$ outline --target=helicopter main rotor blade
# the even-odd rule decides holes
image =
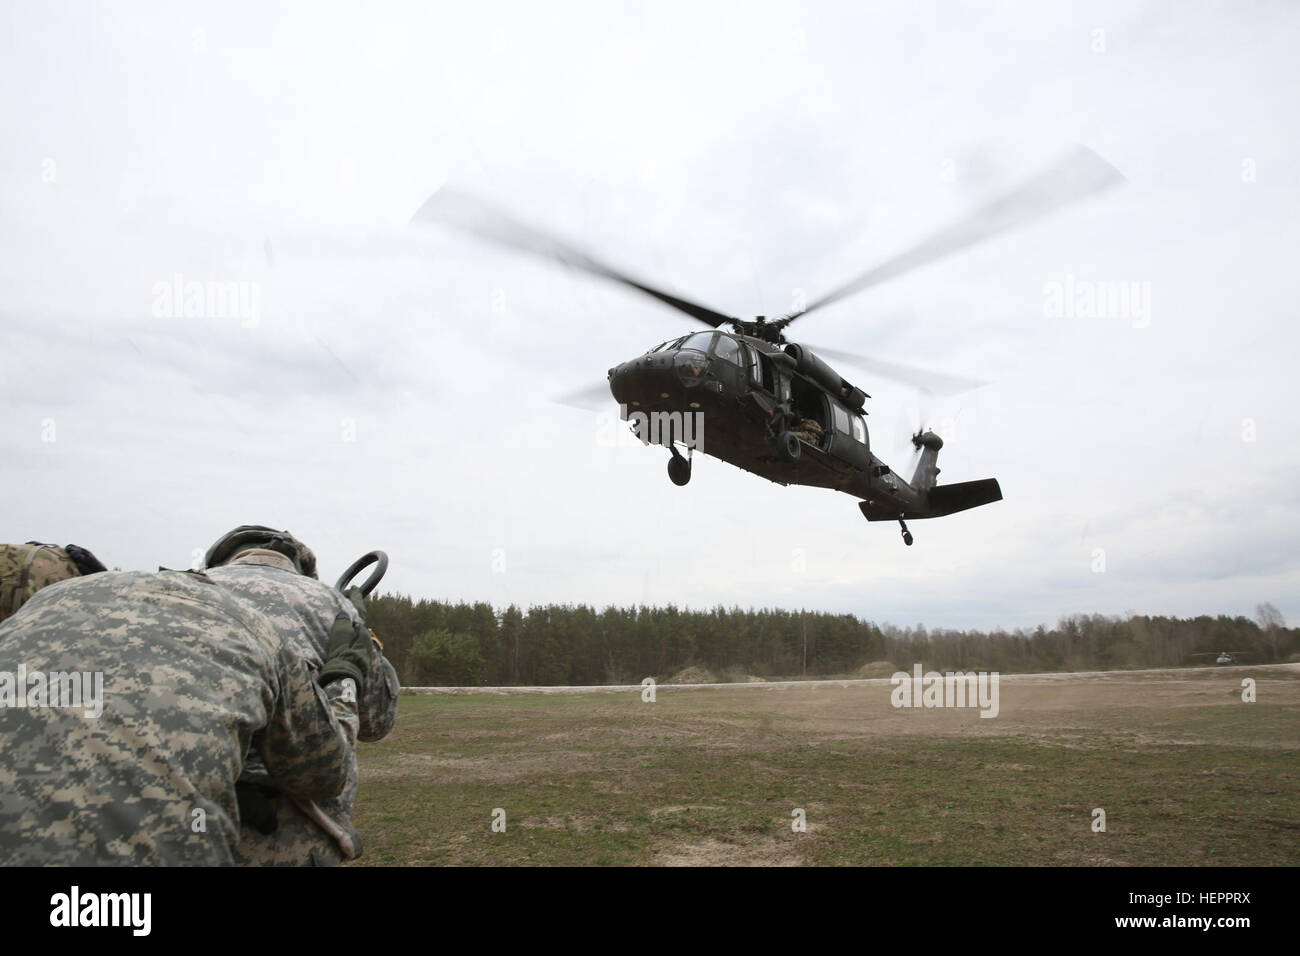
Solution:
[[[815,301],[799,312],[792,313],[779,320],[782,327],[795,319],[970,246],[995,235],[1039,218],[1070,203],[1124,181],[1122,174],[1090,149],[1079,145],[1054,166],[1032,178],[1016,189],[976,210],[963,219]]]
[[[919,367],[881,360],[829,348],[825,348],[809,343],[808,348],[816,355],[853,365],[877,376],[908,385],[933,395],[951,395],[980,388],[990,383],[986,381],[943,373]]]
[[[731,317],[656,288],[602,262],[575,246],[520,222],[493,205],[456,189],[444,187],[429,198],[414,215],[412,221],[439,222],[508,247],[562,263],[639,291],[713,328],[732,321]]]

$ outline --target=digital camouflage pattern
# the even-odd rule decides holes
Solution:
[[[234,848],[234,862],[240,866],[268,866],[291,867],[314,866],[337,866],[362,854],[363,842],[350,820],[350,811],[356,799],[356,778],[354,769],[343,797],[328,801],[312,802],[293,799],[281,793],[271,797],[270,807],[276,818],[275,830],[267,835],[247,826],[241,832],[241,838]]]
[[[26,544],[0,544],[0,622],[14,613],[38,591],[48,585],[80,576],[80,571],[64,549],[53,545],[30,542]]]
[[[324,663],[331,628],[338,614],[344,613],[353,621],[361,621],[353,603],[330,586],[297,572],[290,561],[282,554],[262,549],[241,552],[224,565],[207,569],[204,574],[266,617],[285,641],[289,642],[308,663],[313,672],[319,671]],[[379,741],[390,732],[396,720],[399,685],[394,666],[381,654],[377,654],[360,694],[358,709],[360,722],[359,741]]]
[[[351,602],[331,587],[300,574],[283,554],[255,548],[241,553],[222,566],[209,569],[206,575],[264,615],[316,673],[323,666],[331,626],[339,613],[360,620]],[[252,865],[301,865],[335,863],[361,855],[362,839],[350,820],[359,784],[355,758],[349,764],[346,785],[337,797],[314,804],[282,797],[272,801],[278,823],[274,832],[267,835],[245,826],[235,853],[237,862]],[[359,696],[360,741],[380,740],[390,732],[396,720],[399,683],[394,667],[378,652]],[[271,775],[251,753],[245,781],[267,781]]]
[[[358,726],[355,686],[347,679],[319,688],[298,648],[284,641],[267,619],[201,573],[165,571],[100,573],[46,588],[0,626],[0,698],[9,682],[8,706],[0,706],[0,865],[229,864],[240,830],[235,784],[255,740],[264,765],[282,787],[303,799],[324,801],[336,797],[349,783]],[[103,714],[91,719],[81,708],[16,706],[12,690],[20,664],[26,671],[103,673]]]

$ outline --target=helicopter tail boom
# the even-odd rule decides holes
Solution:
[[[861,511],[868,521],[896,521],[901,519],[912,520],[939,517],[974,508],[1002,500],[1002,494],[998,480],[991,478],[930,487],[919,499],[914,498],[908,503],[885,500],[865,500],[858,503]]]

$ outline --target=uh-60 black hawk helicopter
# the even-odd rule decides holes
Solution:
[[[1079,147],[1054,166],[962,220],[795,312],[773,320],[735,318],[662,290],[602,262],[573,245],[523,224],[494,206],[452,188],[439,189],[417,212],[413,221],[438,221],[512,248],[555,260],[644,293],[710,327],[663,343],[608,370],[608,388],[641,439],[665,445],[671,454],[667,469],[674,484],[685,485],[691,477],[690,455],[695,449],[781,484],[826,487],[855,496],[867,521],[898,521],[905,544],[914,543],[906,521],[944,516],[1001,500],[1002,492],[995,478],[938,485],[937,455],[944,442],[933,431],[921,427],[911,438],[916,457],[909,480],[872,453],[864,417],[867,393],[832,368],[822,356],[838,359],[933,393],[960,391],[983,383],[787,341],[784,330],[798,318],[1123,180],[1116,170],[1090,150]],[[708,423],[707,443],[692,422]],[[590,389],[573,396],[594,397]]]

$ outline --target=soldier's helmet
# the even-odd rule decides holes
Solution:
[[[210,547],[204,558],[204,568],[213,568],[225,564],[239,554],[252,549],[265,549],[275,551],[290,558],[299,572],[311,578],[317,577],[315,556],[311,549],[287,531],[279,531],[266,526],[247,525],[237,527],[220,538]]]

